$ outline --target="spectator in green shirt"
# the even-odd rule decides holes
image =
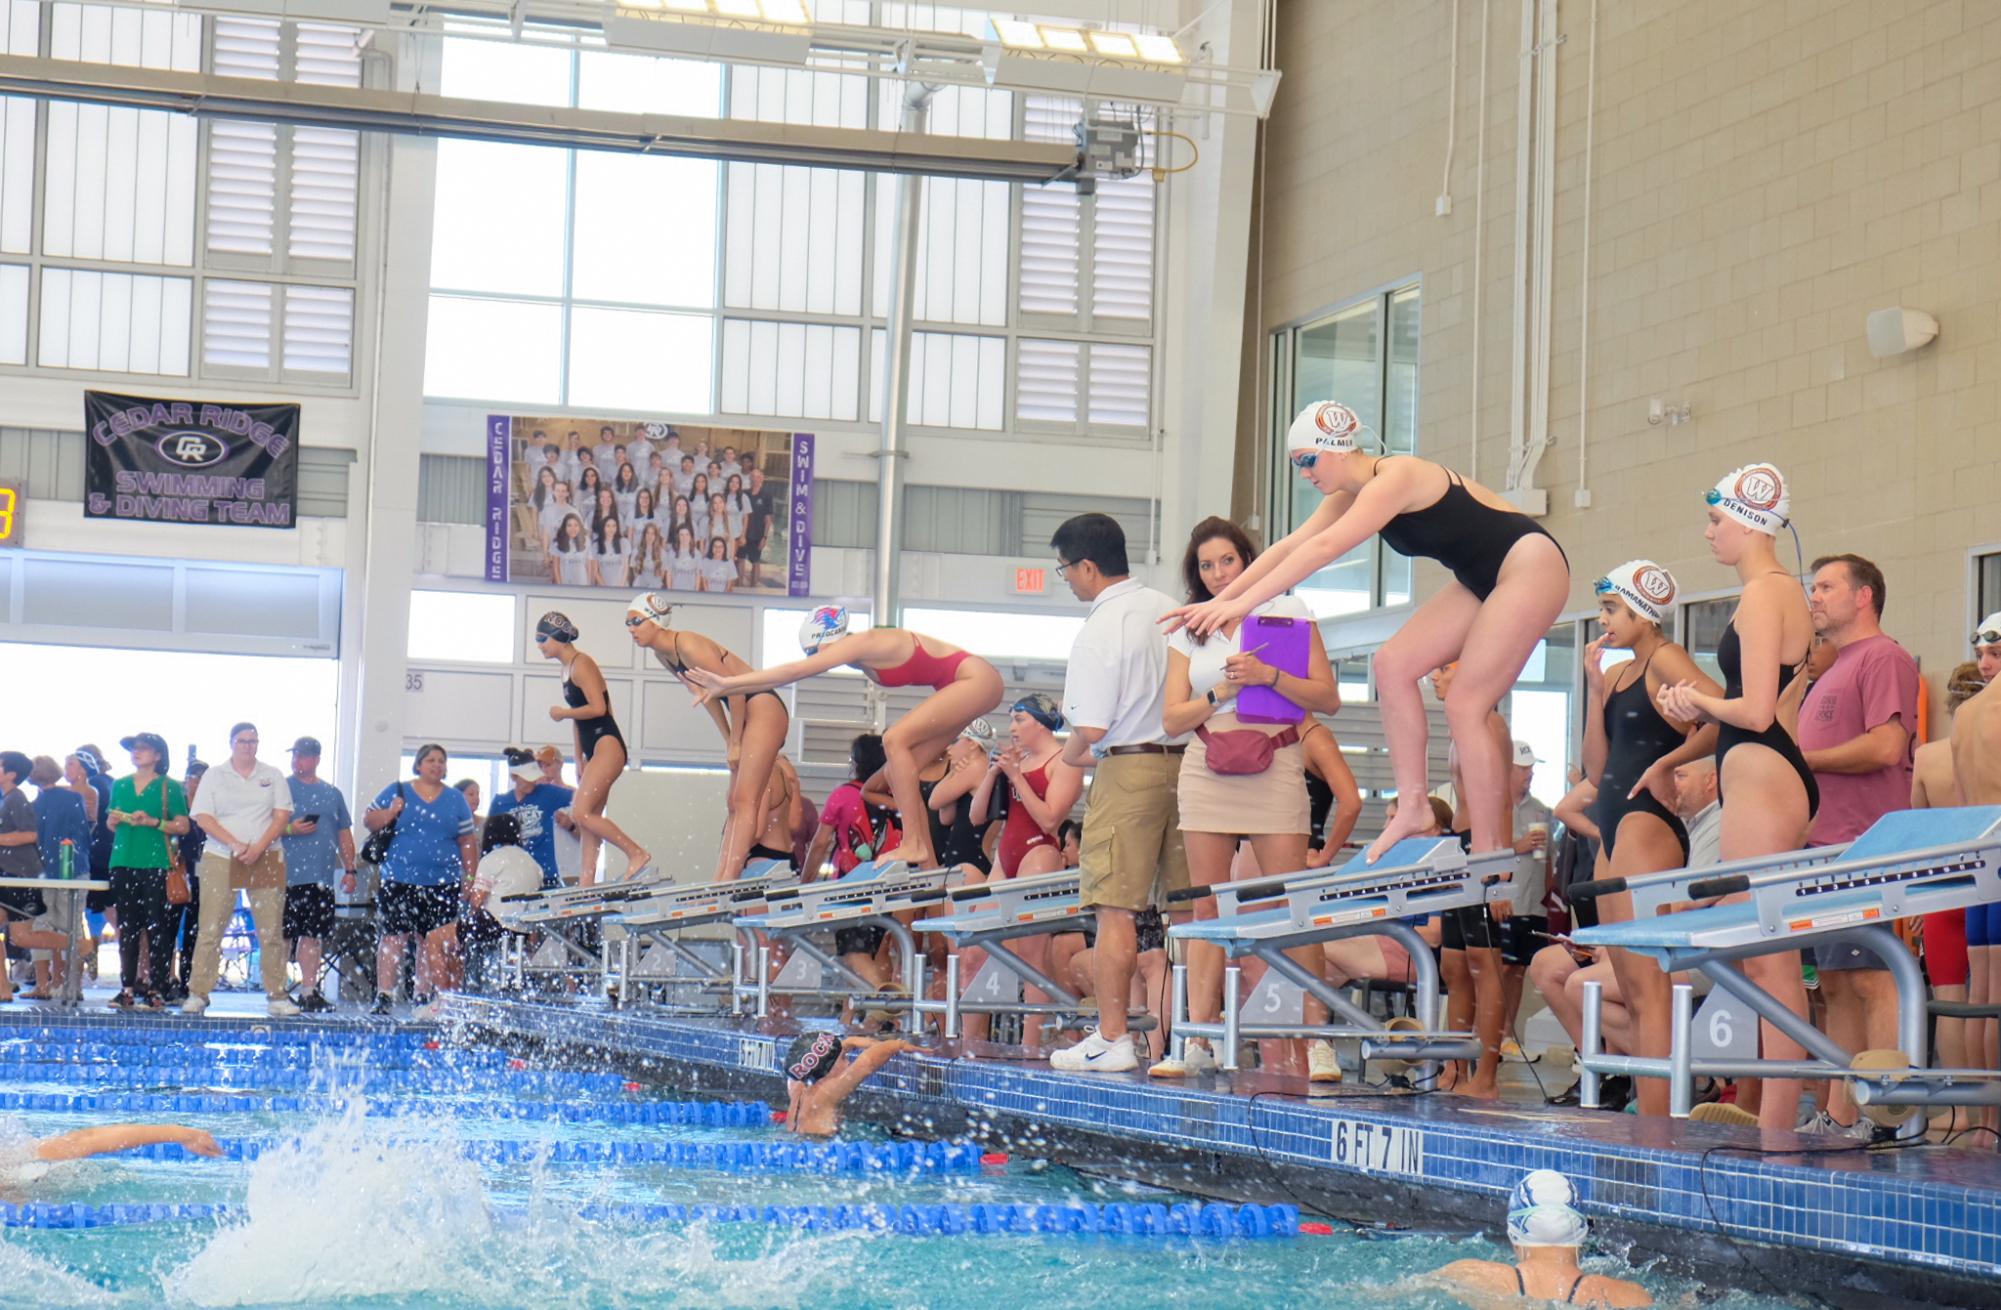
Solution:
[[[134,773],[113,782],[108,819],[114,831],[110,875],[118,916],[122,991],[109,1003],[116,1008],[164,1009],[172,957],[167,880],[176,847],[169,839],[185,834],[189,824],[186,794],[178,781],[161,773],[169,752],[163,737],[146,731],[120,741],[132,757]],[[152,941],[144,980],[140,979],[142,939],[150,933]]]

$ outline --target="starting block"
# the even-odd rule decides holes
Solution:
[[[1186,1037],[1203,1036],[1220,1043],[1219,1060],[1226,1070],[1236,1070],[1238,1046],[1244,1037],[1360,1038],[1363,1057],[1422,1063],[1479,1057],[1477,1037],[1440,1031],[1439,970],[1430,950],[1405,921],[1505,900],[1515,857],[1511,850],[1468,857],[1455,837],[1402,839],[1372,866],[1359,853],[1339,867],[1187,889],[1170,895],[1170,901],[1191,901],[1213,894],[1218,900],[1217,918],[1174,924],[1167,932],[1172,939],[1218,946],[1232,962],[1225,969],[1223,1015],[1220,1023],[1194,1023],[1187,1016],[1186,965],[1175,965],[1172,980],[1172,1055],[1182,1057]],[[1342,938],[1374,934],[1394,937],[1409,952],[1416,976],[1416,1024],[1387,1026],[1284,954],[1286,950]],[[1317,1026],[1298,1021],[1244,1023],[1240,1011],[1241,968],[1234,962],[1248,954],[1265,962],[1272,972],[1314,997],[1344,1022]]]
[[[1673,1116],[1690,1114],[1695,1076],[1850,1079],[1856,1101],[1878,1122],[1891,1123],[1927,1105],[2001,1104],[2001,1072],[1927,1068],[1927,993],[1921,969],[1889,925],[1901,919],[2001,900],[2001,805],[1899,811],[1886,815],[1847,846],[1816,848],[1686,870],[1580,884],[1571,893],[1595,896],[1631,892],[1636,918],[1576,932],[1578,944],[1628,950],[1651,957],[1669,972],[1695,971],[1806,1048],[1807,1060],[1701,1059],[1694,1054],[1692,988],[1678,983],[1673,992],[1671,1055],[1666,1059],[1611,1055],[1603,1051],[1601,989],[1586,986],[1580,1105],[1596,1107],[1601,1076],[1617,1074],[1669,1078]],[[1894,980],[1898,995],[1898,1051],[1848,1053],[1735,967],[1746,959],[1836,942],[1847,942],[1875,954]],[[1661,913],[1669,905],[1729,897],[1724,903]]]
[[[907,1010],[907,1029],[917,1032],[920,1018],[913,1003],[922,995],[924,963],[910,930],[893,916],[917,908],[930,893],[945,891],[951,869],[916,870],[898,859],[865,862],[836,880],[803,884],[769,892],[763,912],[735,915],[731,921],[737,932],[730,988],[733,1012],[754,998],[756,1016],[767,1016],[773,987],[770,971],[771,943],[783,941],[820,966],[822,986],[779,988],[783,994],[843,1001],[866,1000],[872,1008]],[[811,935],[832,929],[880,927],[896,943],[904,966],[905,997],[886,996]],[[746,945],[760,933],[767,939],[750,950]],[[746,965],[750,965],[754,975],[746,978]]]
[[[603,917],[605,925],[623,930],[616,953],[606,944],[607,986],[628,999],[640,987],[701,989],[731,996],[731,974],[709,963],[678,939],[687,929],[727,923],[763,907],[772,893],[798,886],[798,878],[788,865],[773,859],[748,863],[742,878],[727,881],[630,889],[625,897],[607,904]]]

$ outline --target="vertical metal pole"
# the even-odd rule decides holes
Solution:
[[[755,1013],[758,1018],[767,1017],[769,1005],[770,965],[771,947],[767,944],[759,944],[756,955],[757,978],[756,983],[757,1005]]]
[[[1183,1029],[1187,1020],[1186,1009],[1186,981],[1187,967],[1184,963],[1172,965],[1169,1014],[1170,1030],[1169,1054],[1177,1062],[1184,1060],[1186,1039]]]
[[[1223,1041],[1224,1049],[1221,1053],[1221,1064],[1226,1071],[1237,1071],[1240,1038],[1238,1033],[1241,978],[1241,966],[1232,962],[1226,969],[1224,982],[1223,1015]]]
[[[904,1023],[905,1031],[914,1037],[920,1035],[923,1029],[923,1016],[918,1006],[924,994],[927,960],[922,951],[913,949],[908,953],[906,964],[907,991],[911,1002]]]
[[[945,965],[945,1000],[943,1037],[954,1040],[960,1036],[959,994],[960,990],[960,957],[955,950],[947,954]]]
[[[895,625],[899,618],[898,576],[903,493],[902,460],[913,321],[916,266],[920,232],[922,178],[905,173],[898,178],[897,249],[890,269],[889,312],[885,335],[885,357],[882,362],[882,416],[879,449],[879,494],[872,623],[878,627]],[[905,92],[900,132],[913,136],[924,132],[935,88],[913,83]]]
[[[1675,983],[1672,989],[1672,1043],[1670,1052],[1669,1069],[1671,1103],[1670,1118],[1684,1119],[1691,1116],[1693,1100],[1692,1042],[1693,988],[1689,983]]]
[[[731,942],[731,976],[728,1000],[730,1014],[735,1015],[741,1014],[741,1002],[743,990],[744,966],[745,951],[742,938],[740,934]]]
[[[1602,1051],[1601,1037],[1603,990],[1601,981],[1587,981],[1583,987],[1583,1049],[1580,1053],[1582,1069],[1579,1086],[1579,1104],[1582,1109],[1599,1109],[1599,1076],[1592,1067],[1592,1062]]]

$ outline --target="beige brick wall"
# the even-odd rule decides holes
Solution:
[[[1580,305],[1589,0],[1563,0],[1558,58],[1557,179],[1549,450],[1534,480],[1550,492],[1549,526],[1574,562],[1573,605],[1587,607],[1589,580],[1611,564],[1643,554],[1670,566],[1691,593],[1734,584],[1703,546],[1701,493],[1730,467],[1772,459],[1788,475],[1806,557],[1852,549],[1878,560],[1889,577],[1888,629],[1921,657],[1933,683],[1967,651],[1967,548],[2001,542],[2001,0],[1601,0],[1592,192],[1587,511],[1571,508],[1578,476]],[[1458,146],[1450,217],[1432,216],[1445,156],[1451,5],[1443,0],[1280,0],[1280,65],[1286,73],[1266,135],[1261,317],[1268,329],[1410,274],[1423,277],[1420,450],[1464,470],[1475,398],[1471,351],[1480,0],[1460,0]],[[1489,31],[1485,232],[1478,419],[1480,479],[1502,485],[1508,445],[1519,3],[1495,0]],[[1878,362],[1866,349],[1865,314],[1898,303],[1936,314],[1941,337],[1920,353]],[[1693,406],[1689,425],[1649,427],[1651,396]]]

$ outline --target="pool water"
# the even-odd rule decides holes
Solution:
[[[100,1206],[143,1202],[228,1206],[224,1217],[69,1230],[0,1228],[0,1306],[560,1307],[569,1310],[638,1306],[1053,1308],[1348,1306],[1439,1308],[1462,1304],[1417,1279],[1450,1259],[1504,1256],[1490,1241],[1429,1236],[1382,1240],[1348,1234],[1245,1241],[1072,1235],[809,1232],[757,1223],[639,1223],[578,1217],[588,1207],[665,1203],[781,1205],[1174,1202],[1190,1199],[1134,1184],[1095,1180],[1020,1155],[999,1167],[894,1173],[724,1172],[650,1162],[556,1161],[548,1154],[568,1144],[789,1141],[777,1128],[614,1122],[631,1107],[687,1099],[606,1076],[529,1068],[489,1050],[427,1048],[421,1036],[324,1031],[311,1043],[273,1031],[227,1042],[77,1027],[0,1045],[0,1094],[176,1097],[199,1091],[226,1097],[205,1110],[145,1113],[32,1109],[0,1110],[0,1133],[41,1137],[100,1122],[174,1120],[259,1146],[254,1159],[180,1159],[170,1150],[64,1164],[0,1200]],[[1642,1269],[1637,1275],[1663,1304],[1689,1301],[1691,1286]],[[1734,1292],[1707,1305],[1756,1310],[1788,1303]],[[1634,1277],[1613,1255],[1598,1255],[1586,1267]],[[881,1135],[857,1124],[844,1138],[881,1141]]]

